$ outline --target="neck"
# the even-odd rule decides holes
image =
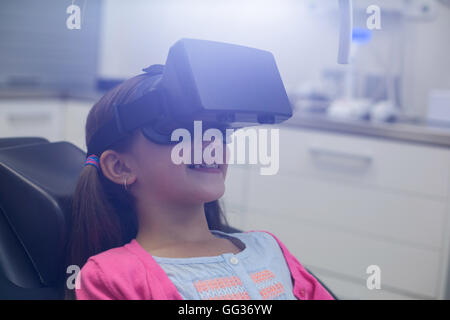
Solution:
[[[179,243],[192,243],[210,240],[214,238],[208,227],[203,204],[189,205],[184,205],[145,203],[137,204],[136,210],[138,215],[139,229],[136,240],[149,250]]]

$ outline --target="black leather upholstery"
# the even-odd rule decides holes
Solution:
[[[63,263],[66,241],[66,231],[69,226],[67,216],[70,212],[72,197],[78,177],[83,167],[85,154],[82,150],[67,142],[48,143],[47,141],[40,141],[35,144],[24,144],[14,147],[0,148],[0,299],[31,299],[62,298],[62,287]]]

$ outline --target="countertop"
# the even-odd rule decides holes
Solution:
[[[340,119],[330,117],[323,113],[312,113],[296,110],[292,118],[282,124],[283,126],[294,127],[323,131],[372,137],[382,139],[392,140],[439,147],[450,148],[450,124],[446,127],[441,127],[435,126],[419,121],[404,120],[392,123],[385,123],[362,120]],[[65,99],[97,101],[102,95],[101,93],[94,91],[83,94],[83,95],[67,92],[63,94],[51,90],[47,91],[39,90],[0,90],[0,99],[6,99],[10,98],[19,99],[37,99],[46,98]]]
[[[418,144],[435,146],[439,147],[450,148],[450,124],[446,127],[440,127],[418,121],[402,121],[390,123],[376,122],[365,120],[338,119],[329,117],[325,114],[316,114],[301,112],[295,112],[293,117],[287,121],[283,123],[283,126],[296,127],[315,130],[372,137],[382,139],[392,140]]]

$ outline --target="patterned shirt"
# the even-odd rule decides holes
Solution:
[[[228,238],[242,250],[237,254],[227,253],[218,256],[183,258],[171,258],[152,256],[161,267],[176,287],[183,299],[194,300],[223,299],[232,300],[243,300],[247,299],[258,300],[266,299],[279,300],[295,300],[290,272],[279,245],[271,235],[265,232],[256,232],[227,234],[217,230],[211,230],[213,234],[218,237]]]

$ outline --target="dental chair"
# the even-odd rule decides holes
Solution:
[[[85,156],[84,152],[70,143],[64,142],[51,143],[41,138],[10,138],[0,140],[0,299],[63,299],[63,264],[65,253],[66,237],[72,197],[78,176],[82,169]]]
[[[64,299],[65,272],[64,263],[67,235],[70,228],[70,219],[72,199],[78,177],[83,168],[86,153],[68,142],[49,142],[44,138],[0,138],[0,300],[9,299],[25,300]],[[224,232],[242,232],[229,226]]]

